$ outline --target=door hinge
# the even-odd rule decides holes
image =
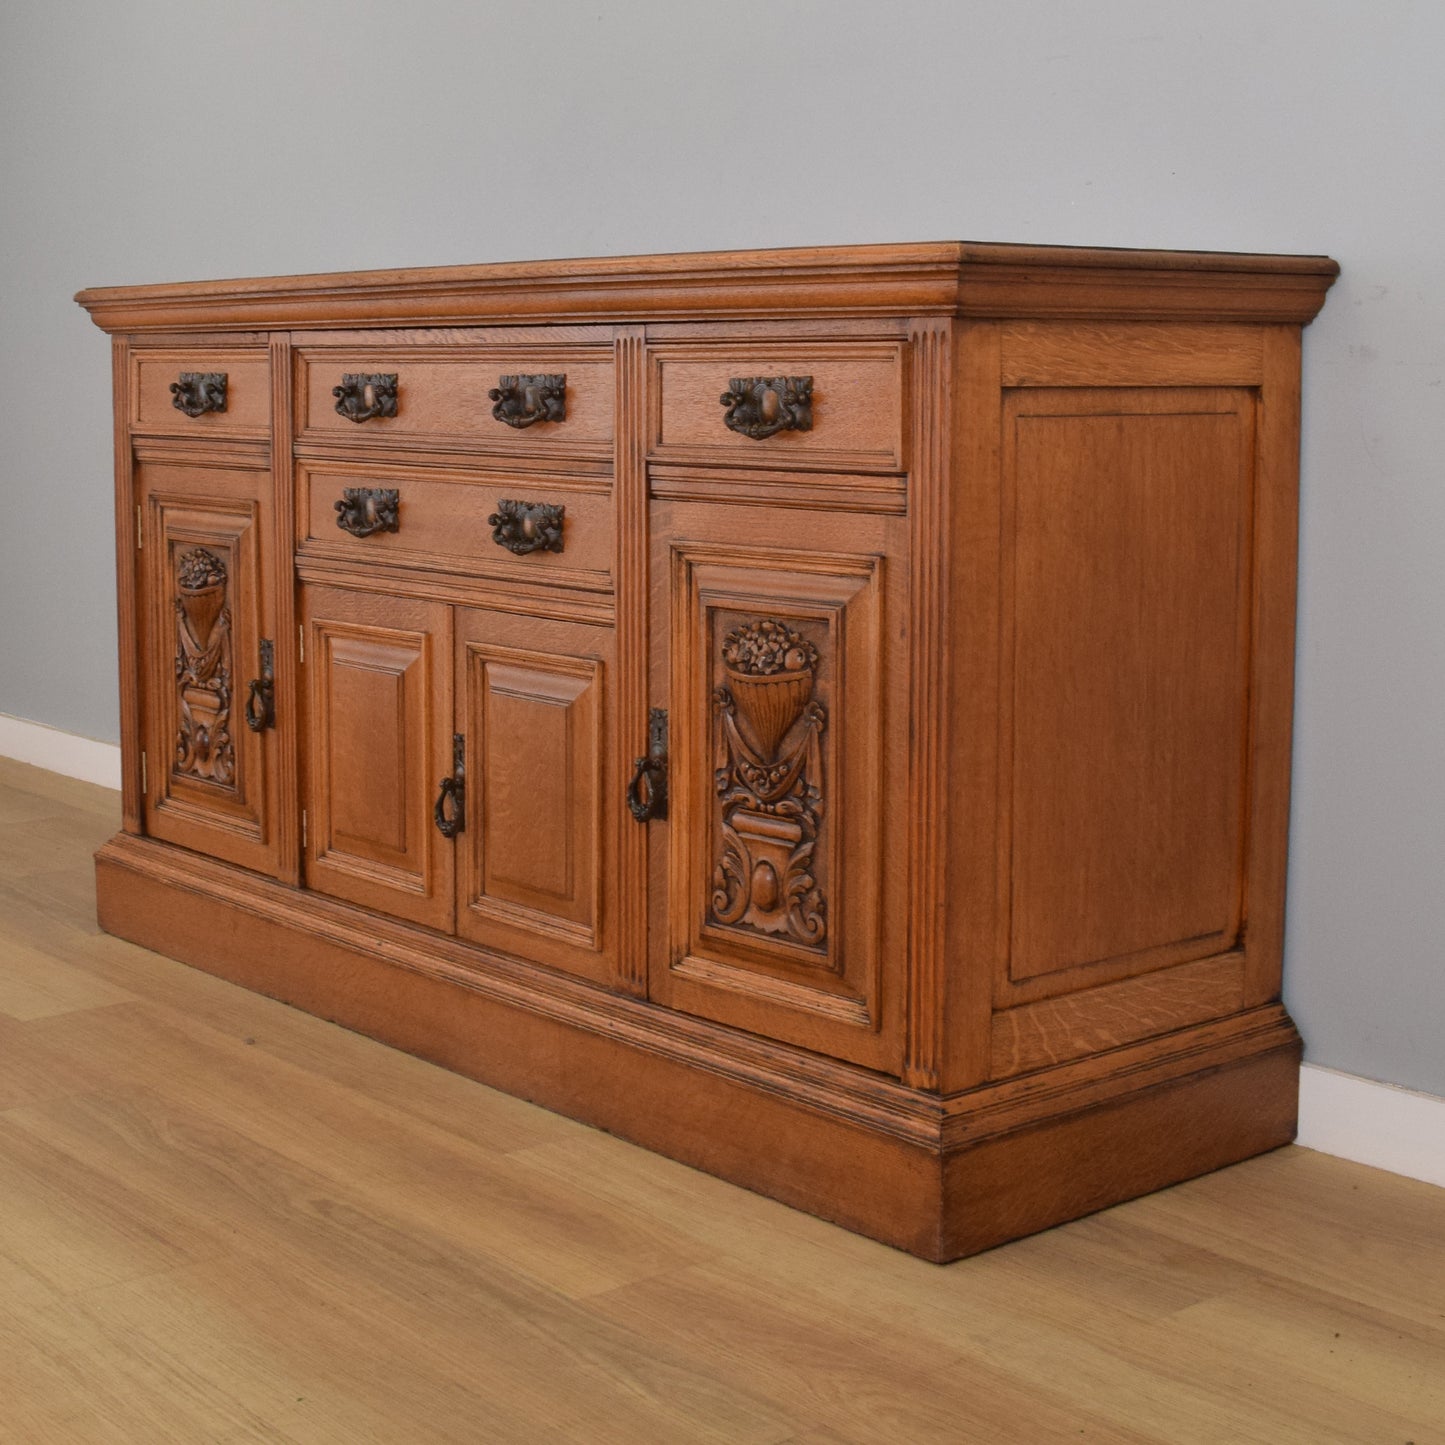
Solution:
[[[301,812],[301,846],[303,854],[306,851],[308,834],[308,818],[307,811],[303,809]]]
[[[147,759],[145,751],[141,751],[139,757],[140,779],[140,789],[144,799],[148,793],[147,774]]]
[[[136,503],[136,550],[143,550],[143,516],[141,503]]]
[[[305,628],[304,624],[298,624],[298,663],[304,664],[305,660]]]

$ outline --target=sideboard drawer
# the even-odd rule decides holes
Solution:
[[[296,423],[299,436],[334,441],[527,455],[611,459],[614,415],[613,365],[610,351],[593,348],[456,348],[408,346],[365,350],[308,348],[301,351]]]
[[[268,437],[270,424],[271,392],[269,361],[266,350],[199,346],[193,349],[135,350],[130,354],[129,409],[132,430],[139,433],[188,436]]]
[[[377,561],[601,589],[609,588],[613,540],[610,491],[602,487],[562,483],[552,477],[452,471],[440,468],[391,468],[341,462],[302,462],[297,466],[298,507],[305,550],[371,562]]]
[[[903,430],[904,348],[896,343],[797,342],[738,346],[685,345],[660,347],[652,352],[653,419],[650,452],[659,460],[721,465],[897,473],[905,468]]]

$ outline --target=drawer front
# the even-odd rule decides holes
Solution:
[[[352,560],[546,582],[595,590],[609,589],[613,539],[610,491],[603,486],[501,472],[455,472],[439,468],[410,468],[327,461],[298,463],[298,511],[302,521],[302,546],[308,553]]]
[[[588,348],[419,347],[358,349],[306,348],[300,353],[296,426],[300,437],[318,440],[488,451],[521,456],[560,456],[611,459],[614,415],[613,366],[610,351]],[[345,393],[347,376],[363,379]]]
[[[897,473],[905,468],[903,428],[904,348],[896,343],[817,343],[660,347],[651,354],[651,453],[657,460],[717,465]]]
[[[133,432],[182,436],[269,437],[272,394],[267,350],[200,347],[193,349],[138,350],[131,353],[129,416]]]

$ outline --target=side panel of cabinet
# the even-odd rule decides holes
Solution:
[[[467,817],[459,842],[458,934],[487,946],[606,983],[612,981],[616,869],[603,869],[603,839],[616,836],[621,786],[614,759],[611,687],[612,630],[561,621],[465,610],[457,615],[458,732],[465,736]]]
[[[654,626],[652,693],[670,712],[669,817],[655,824],[651,996],[659,1002],[873,1067],[895,1069],[899,1062],[902,968],[906,946],[903,874],[907,766],[903,519],[777,511],[769,543],[759,544],[758,513],[752,508],[656,503],[653,510]]]
[[[244,714],[251,682],[262,674],[262,638],[274,638],[274,602],[265,581],[272,529],[269,470],[214,464],[148,461],[136,467],[136,487],[143,518],[139,570],[141,736],[146,762],[144,828],[148,834],[257,871],[275,873],[278,868],[275,733],[248,729]]]
[[[437,831],[432,812],[442,778],[452,773],[451,609],[443,605],[326,588],[305,588],[302,601],[307,702],[304,767],[307,820],[305,866],[308,886],[339,898],[433,928],[450,930],[454,915],[453,845]]]

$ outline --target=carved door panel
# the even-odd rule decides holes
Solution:
[[[140,569],[141,732],[145,766],[144,827],[148,834],[258,871],[274,873],[278,866],[275,732],[270,725],[275,699],[270,693],[268,652],[274,635],[274,603],[264,577],[272,523],[269,471],[207,464],[150,462],[136,468],[142,516]]]
[[[457,732],[465,738],[465,819],[458,837],[458,935],[487,946],[602,982],[611,982],[617,869],[602,866],[620,825],[621,780],[613,757],[610,676],[613,658],[612,630],[573,622],[460,609],[456,632]]]
[[[668,818],[654,823],[650,993],[659,1002],[874,1067],[898,1066],[906,918],[901,902],[906,756],[906,680],[898,669],[904,623],[901,519],[778,510],[773,545],[758,545],[755,509],[654,503],[652,701],[668,709]]]
[[[454,913],[454,846],[437,825],[450,817],[441,781],[453,777],[454,747],[451,683],[451,610],[447,605],[308,586],[302,596],[307,712],[305,731],[306,880],[308,887],[436,929],[451,930]]]

